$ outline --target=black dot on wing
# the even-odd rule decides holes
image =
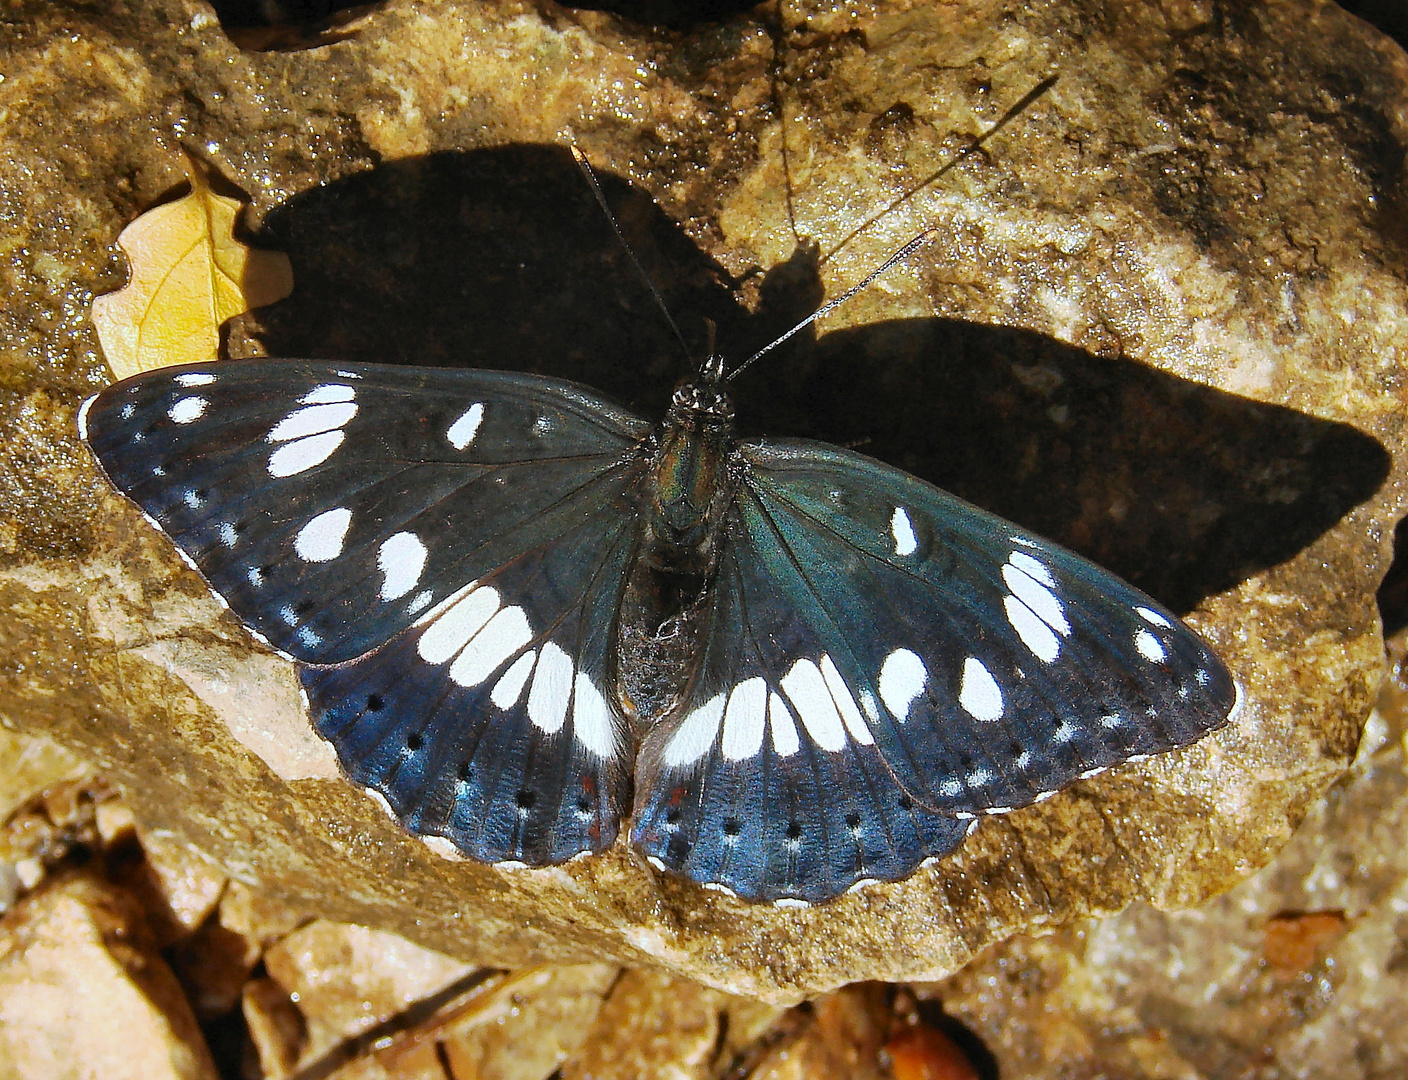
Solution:
[[[853,811],[845,815],[845,822],[848,828],[853,831],[858,830],[861,823],[860,815]]]
[[[518,809],[522,811],[528,811],[532,809],[536,803],[537,799],[536,793],[527,789],[520,789],[517,794],[515,799]]]
[[[368,695],[366,699],[366,711],[374,713],[381,711],[384,706],[384,702],[381,695],[374,693]]]
[[[740,821],[734,817],[728,817],[723,823],[723,831],[726,836],[733,837],[739,836],[742,830]]]
[[[464,760],[459,763],[457,773],[458,779],[462,782],[468,782],[472,774],[472,763],[468,760]]]
[[[665,820],[668,825],[677,825],[682,817],[679,807],[673,807],[665,814]]]
[[[911,810],[913,805],[912,801],[907,794],[902,793],[898,796],[896,804],[901,811],[907,811]]]
[[[406,739],[406,746],[409,751],[414,752],[418,751],[424,746],[424,739],[422,734],[418,732],[411,732]]]
[[[802,834],[802,828],[799,822],[794,820],[789,822],[786,831],[787,838],[791,840],[799,840]]]
[[[592,802],[585,794],[578,798],[576,805],[577,811],[581,814],[586,815],[590,813],[592,809]]]

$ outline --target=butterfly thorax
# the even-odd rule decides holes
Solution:
[[[643,553],[650,565],[665,572],[695,576],[706,576],[714,564],[717,540],[730,495],[729,470],[734,447],[734,416],[732,403],[713,378],[677,387],[660,434],[647,481],[648,492]]]

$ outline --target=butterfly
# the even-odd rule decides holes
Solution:
[[[298,664],[313,723],[352,780],[380,794],[410,832],[443,838],[472,859],[502,865],[551,865],[612,846],[622,828],[651,867],[757,902],[816,904],[871,882],[898,880],[957,847],[980,817],[1030,805],[1110,766],[1187,745],[1227,722],[1240,695],[1212,648],[1160,604],[1089,561],[877,460],[824,443],[738,437],[723,362],[711,356],[656,425],[571,382],[525,374],[299,360],[244,359],[163,369],[114,384],[82,405],[78,428],[109,480],[162,531],[257,638]]]

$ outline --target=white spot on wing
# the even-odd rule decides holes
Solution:
[[[1149,631],[1141,629],[1135,634],[1135,645],[1141,655],[1148,660],[1154,662],[1161,662],[1167,658],[1167,650],[1163,643]]]
[[[723,723],[721,751],[726,760],[736,761],[752,757],[760,751],[765,731],[765,717],[768,693],[767,684],[762,677],[753,677],[736,685],[729,695]]]
[[[667,743],[662,754],[662,759],[668,767],[676,768],[697,761],[710,751],[718,734],[726,703],[725,694],[719,693],[687,714]]]
[[[904,556],[912,555],[917,549],[917,539],[913,529],[911,521],[905,508],[897,507],[893,513],[891,521],[891,529],[897,555]]]
[[[860,706],[870,722],[878,722],[880,718],[879,708],[871,692],[866,688],[862,688],[859,693]]]
[[[773,747],[778,756],[787,757],[798,752],[800,745],[799,735],[792,717],[784,700],[774,692],[769,695],[768,717]]]
[[[455,450],[464,450],[475,437],[483,418],[484,408],[482,403],[474,403],[450,425],[446,433],[446,437]]]
[[[532,671],[536,654],[532,649],[520,657],[497,681],[491,692],[491,700],[500,710],[507,710],[516,704],[521,696],[525,684]]]
[[[525,613],[521,607],[513,606],[500,609],[469,643],[452,664],[449,670],[450,677],[461,686],[470,687],[478,685],[531,641],[533,635]]]
[[[556,643],[549,641],[542,648],[528,702],[528,715],[533,724],[546,733],[554,733],[562,727],[571,698],[574,663],[570,656]]]
[[[612,715],[603,696],[589,677],[583,671],[576,674],[573,713],[573,734],[576,741],[599,759],[609,758],[615,754],[615,732]]]
[[[971,656],[965,659],[960,686],[959,701],[963,708],[976,719],[987,722],[995,721],[1002,716],[1004,709],[1003,697],[996,681],[983,663]]]
[[[427,551],[423,542],[413,532],[403,531],[393,535],[381,544],[378,553],[378,566],[384,576],[379,595],[383,601],[396,599],[408,593],[415,587],[425,566]]]
[[[349,402],[353,401],[355,397],[355,391],[353,387],[341,384],[323,384],[316,387],[299,399],[300,403],[306,405],[316,405]]]
[[[325,461],[343,443],[344,435],[341,431],[332,431],[292,442],[280,447],[271,454],[268,463],[268,471],[271,476],[280,478],[301,473]]]
[[[1012,593],[1054,630],[1063,635],[1069,635],[1071,628],[1064,614],[1064,606],[1052,591],[1010,561],[1002,569],[1002,575]]]
[[[1049,665],[1060,655],[1060,643],[1053,630],[1015,595],[1004,597],[1004,605],[1009,622],[1030,651]]]
[[[266,438],[270,442],[283,442],[340,429],[354,417],[359,407],[353,402],[338,402],[325,404],[310,405],[293,411],[271,429]]]
[[[906,720],[914,702],[923,692],[928,678],[928,672],[921,658],[909,649],[899,648],[890,653],[882,665],[878,688],[883,702],[892,715],[902,721]]]
[[[966,775],[965,781],[970,788],[984,786],[991,782],[993,778],[993,774],[985,767],[979,766]]]
[[[1042,562],[1025,552],[1013,552],[1009,557],[1009,563],[1035,580],[1050,587],[1055,587],[1056,583],[1048,567]]]
[[[298,556],[306,562],[326,562],[335,559],[342,551],[352,514],[350,509],[340,507],[316,515],[301,528],[295,538],[294,547]]]
[[[858,743],[864,745],[873,745],[874,738],[859,708],[844,679],[830,656],[826,654],[821,659],[820,668],[829,691],[851,737]]]
[[[178,400],[168,409],[168,418],[176,424],[189,424],[200,418],[204,413],[208,403],[204,397],[196,396],[189,396]]]
[[[1173,624],[1165,617],[1161,613],[1146,607],[1140,606],[1135,608],[1136,613],[1146,621],[1153,625],[1164,628],[1171,628]]]
[[[418,618],[412,625],[417,627],[436,620],[443,612],[456,603],[479,585],[478,578],[454,591]]]
[[[96,400],[97,395],[92,395],[82,402],[77,415],[77,422],[80,438],[86,442],[88,440],[87,419],[89,411]],[[124,411],[131,408],[130,404],[123,406]]]
[[[417,650],[422,659],[433,664],[440,664],[457,654],[489,620],[499,607],[499,597],[496,590],[488,586],[473,589],[465,596],[442,610],[419,639]]]
[[[841,750],[845,744],[845,732],[842,720],[818,666],[810,659],[799,659],[781,680],[781,684],[812,740],[823,749],[833,753]]]
[[[175,380],[176,384],[184,388],[188,388],[210,384],[216,382],[216,376],[210,373],[200,372],[192,372],[176,376]]]

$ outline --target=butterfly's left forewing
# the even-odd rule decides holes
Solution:
[[[740,480],[725,538],[705,664],[677,718],[651,735],[637,769],[650,783],[637,792],[636,843],[665,866],[753,897],[825,899],[860,879],[903,877],[924,857],[956,846],[970,817],[1025,806],[1081,777],[1124,760],[1186,744],[1227,721],[1237,690],[1223,665],[1200,638],[1150,598],[1087,561],[913,478],[858,455],[811,443],[744,444]],[[825,871],[789,879],[788,859],[809,850]],[[738,836],[716,835],[724,806],[743,827]],[[795,822],[791,836],[776,827],[782,818]],[[803,791],[786,815],[776,808]]]
[[[649,432],[649,424],[570,383],[518,374],[297,360],[252,359],[165,369],[111,386],[84,406],[83,435],[109,477],[178,546],[240,617],[275,647],[301,662],[326,664],[349,660],[388,640],[467,582],[510,559],[537,535],[550,536],[573,511],[565,498],[615,467]]]

